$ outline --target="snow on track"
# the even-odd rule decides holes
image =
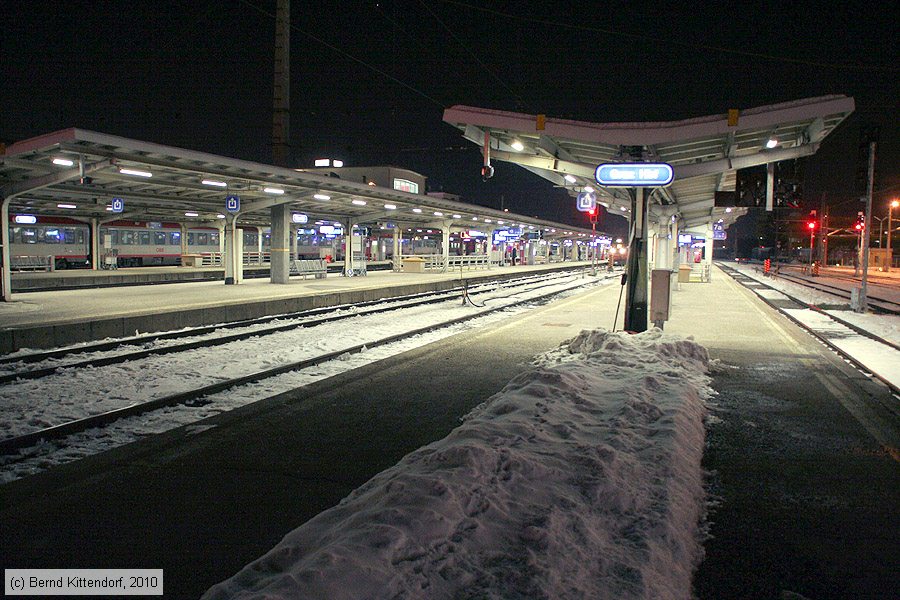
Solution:
[[[417,450],[287,536],[267,554],[206,593],[205,599],[244,598],[509,598],[635,598],[678,599],[690,597],[691,573],[702,555],[699,525],[705,507],[700,463],[704,444],[704,400],[708,395],[708,352],[696,343],[654,330],[636,335],[588,330],[536,360],[534,368],[511,381],[503,390],[472,411],[448,437]]]

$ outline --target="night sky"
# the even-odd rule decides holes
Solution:
[[[315,157],[341,158],[348,166],[394,164],[428,175],[430,190],[460,194],[464,201],[584,225],[568,194],[518,167],[498,162],[493,180],[480,180],[480,151],[441,119],[444,107],[460,104],[592,121],[676,120],[833,93],[854,96],[857,110],[804,165],[806,202],[817,207],[824,192],[835,213],[855,214],[860,205],[852,200],[860,125],[881,125],[876,203],[900,195],[900,132],[897,119],[900,78],[896,29],[900,16],[890,2],[611,3],[405,1],[341,2],[293,0],[291,134],[295,166],[310,167]],[[270,164],[275,0],[52,1],[5,0],[0,7],[0,76],[3,88],[0,140],[8,143],[67,127],[77,127]],[[610,216],[605,229],[619,231],[625,221]]]

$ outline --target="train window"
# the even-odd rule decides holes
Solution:
[[[170,245],[181,245],[181,232],[169,232]]]
[[[139,231],[137,234],[138,244],[146,246],[150,245],[150,231]]]
[[[76,238],[76,243],[79,244],[84,244],[85,242],[85,230],[83,229],[77,229],[75,230]]]
[[[71,228],[67,228],[63,230],[64,236],[64,244],[76,244],[76,230]]]
[[[108,237],[111,245],[118,245],[119,241],[118,230],[113,230],[108,229],[104,231],[104,235]],[[105,238],[102,242],[105,243]]]
[[[187,244],[190,245],[195,245],[195,234],[192,232],[188,232],[187,235]]]
[[[136,243],[135,236],[136,231],[126,230],[119,231],[120,245],[133,245]]]
[[[219,245],[219,233],[217,232],[213,232],[209,234],[209,241],[210,245]]]
[[[37,243],[37,233],[35,228],[22,228],[22,242],[32,244]]]
[[[205,246],[209,244],[209,239],[208,241],[209,235],[206,233],[197,233],[195,237],[197,245]]]
[[[39,228],[37,231],[37,243],[56,244],[60,243],[60,232],[58,228]]]
[[[153,234],[153,240],[154,245],[165,245],[167,237],[165,232],[155,231]]]

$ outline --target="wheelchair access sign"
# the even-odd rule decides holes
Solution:
[[[228,212],[235,213],[239,212],[240,208],[240,200],[239,196],[235,195],[230,195],[226,197],[226,209]]]

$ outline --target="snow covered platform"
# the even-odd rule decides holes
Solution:
[[[293,584],[331,584],[317,574],[340,573],[353,585],[391,576],[401,598],[453,597],[453,590],[473,591],[472,597],[685,598],[686,570],[705,554],[689,585],[698,600],[741,598],[887,598],[897,590],[896,508],[900,505],[898,414],[890,393],[716,269],[711,283],[674,289],[666,334],[691,337],[708,350],[712,395],[701,404],[691,390],[703,391],[702,359],[672,371],[682,378],[662,377],[679,353],[648,353],[624,344],[598,362],[556,360],[583,329],[611,328],[619,286],[600,287],[492,325],[449,338],[204,421],[0,486],[0,554],[7,558],[6,568],[163,568],[166,597],[198,597],[268,554],[262,565],[209,592],[215,598],[243,591],[248,598],[274,581],[271,597],[304,597]],[[709,522],[698,522],[698,482],[707,477]],[[438,466],[456,468],[455,476],[432,481]],[[556,380],[548,375],[556,362],[563,366]],[[476,409],[506,387],[507,395]],[[377,598],[384,587],[364,591]]]
[[[452,288],[459,285],[460,273],[436,274],[395,273],[390,271],[373,271],[363,278],[329,275],[326,280],[292,278],[288,284],[273,284],[267,279],[248,279],[239,285],[226,285],[221,281],[186,282],[168,285],[161,284],[92,289],[67,289],[13,295],[13,302],[0,303],[0,354],[24,348],[45,348],[101,339],[190,327],[292,312],[307,309]],[[471,281],[483,281],[516,277],[529,273],[585,268],[589,263],[566,262],[544,265],[497,268],[487,271],[466,272],[462,278]]]

